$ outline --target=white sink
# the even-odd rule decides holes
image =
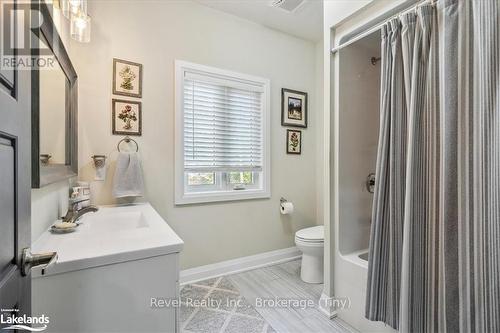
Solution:
[[[53,234],[48,230],[37,240],[32,244],[32,253],[38,253],[52,251],[57,251],[59,257],[57,263],[46,270],[45,275],[56,274],[76,270],[163,255],[181,251],[184,243],[153,208],[150,204],[136,204],[120,206],[101,206],[97,212],[85,214],[80,220],[81,224],[74,233],[62,234]],[[40,269],[33,268],[32,276],[37,277],[40,273]]]
[[[89,229],[91,232],[114,233],[124,232],[123,231],[149,227],[149,224],[145,216],[142,211],[132,211],[128,212],[117,209],[108,211],[104,210],[104,212],[88,213],[88,215],[84,215],[84,223],[90,225]]]

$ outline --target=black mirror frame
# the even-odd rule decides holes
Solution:
[[[78,172],[78,87],[77,85],[78,77],[67,52],[55,26],[47,4],[42,0],[32,1],[32,13],[41,12],[42,25],[37,24],[39,19],[36,15],[32,15],[32,26],[37,28],[33,29],[33,33],[40,38],[43,35],[59,64],[67,79],[65,92],[66,124],[65,164],[51,166],[50,168],[41,167],[40,162],[40,77],[39,70],[34,69],[31,71],[32,95],[32,99],[31,103],[32,111],[32,188],[39,188],[55,182],[77,176]],[[32,45],[32,56],[34,60],[40,55],[37,39],[36,45]]]

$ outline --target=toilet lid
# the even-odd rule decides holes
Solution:
[[[318,226],[302,229],[296,232],[296,237],[305,240],[310,240],[323,241],[324,239],[324,226],[322,225]]]

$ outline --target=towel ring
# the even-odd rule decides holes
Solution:
[[[120,149],[120,144],[125,141],[126,143],[130,143],[128,142],[133,141],[135,143],[136,147],[136,152],[138,152],[139,147],[137,142],[133,139],[129,138],[131,137],[126,136],[126,137],[120,140],[117,145],[117,149],[120,153],[121,152]]]

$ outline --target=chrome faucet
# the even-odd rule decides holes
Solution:
[[[96,212],[99,208],[83,203],[90,203],[90,195],[88,187],[77,186],[72,188],[71,189],[69,203],[69,208],[66,214],[62,219],[64,223],[65,222],[75,223],[85,214],[91,212]]]
[[[70,207],[68,211],[64,217],[62,218],[63,222],[68,222],[75,223],[85,214],[90,212],[94,212],[98,211],[98,208],[94,206],[87,206],[79,209],[79,205],[82,201],[83,202],[88,200],[82,200],[80,201],[74,202],[70,202]]]

